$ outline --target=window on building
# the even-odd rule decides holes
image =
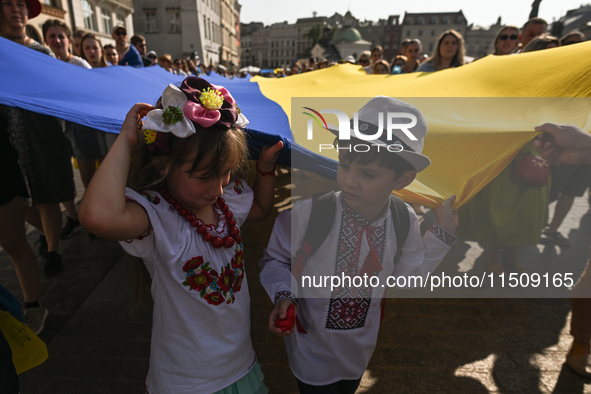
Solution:
[[[84,25],[87,30],[92,30],[97,31],[96,23],[94,17],[94,11],[92,5],[86,0],[81,0],[82,12],[83,17],[84,21]]]
[[[203,16],[203,27],[205,38],[208,39],[207,22],[206,18],[207,17]]]
[[[432,17],[431,20],[431,24],[437,24],[438,22],[438,18],[436,17]]]
[[[179,33],[181,32],[180,13],[177,11],[171,11],[173,12],[169,12],[169,32],[172,33]]]
[[[44,6],[45,5],[56,7],[56,1],[54,0],[41,0],[41,2]]]
[[[104,33],[111,35],[112,31],[112,21],[111,12],[105,7],[101,7],[101,17],[103,24]]]
[[[432,30],[431,32],[431,36],[435,36],[435,30]]]
[[[411,36],[411,31],[409,30],[407,30],[406,36],[409,37]]]
[[[434,43],[432,41],[429,45],[429,50],[430,52],[433,51],[434,47]]]
[[[457,19],[457,23],[459,24],[463,23],[463,19],[462,16],[458,16]]]
[[[408,25],[412,25],[413,23],[413,19],[410,17],[408,17],[406,21]]]
[[[420,23],[421,25],[424,24],[424,19],[423,17],[419,17],[417,21],[419,25]]]
[[[449,18],[447,17],[443,17],[443,24],[448,24],[449,22]]]
[[[121,26],[126,27],[125,18],[125,16],[121,14],[117,13],[116,16],[116,24],[117,26]]]
[[[422,30],[419,30],[418,32],[418,36],[421,37],[422,35]]]
[[[154,11],[149,11],[151,12],[146,12],[146,33],[153,33],[157,32],[156,12]]]

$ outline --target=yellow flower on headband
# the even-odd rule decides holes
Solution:
[[[218,110],[222,107],[224,99],[222,93],[214,89],[208,87],[202,91],[201,96],[200,94],[199,100],[204,108],[211,110]]]
[[[145,140],[146,144],[150,144],[154,143],[155,140],[157,135],[157,131],[153,130],[144,130]]]

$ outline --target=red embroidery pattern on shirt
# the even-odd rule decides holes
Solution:
[[[430,228],[429,227],[429,231],[435,235],[438,238],[445,243],[450,246],[454,245],[457,239],[455,236],[444,229],[441,226],[434,222]]]
[[[233,180],[234,184],[233,188],[234,190],[237,194],[241,194],[245,191],[245,187],[243,185],[241,180]]]
[[[380,227],[372,227],[363,216],[347,205],[341,195],[341,202],[343,210],[339,235],[335,268],[335,276],[346,275],[352,277],[358,275],[360,253],[362,238],[368,236],[368,240],[382,262],[386,236],[386,220]],[[339,287],[332,292],[328,311],[326,329],[344,330],[360,328],[364,327],[371,300],[372,289],[363,287]]]
[[[240,244],[235,247],[235,253],[230,263],[223,267],[221,273],[210,267],[210,262],[204,262],[203,257],[199,256],[193,258],[187,261],[182,268],[186,274],[186,278],[182,285],[189,287],[189,291],[194,290],[198,292],[201,298],[206,300],[209,304],[218,305],[225,303],[230,304],[235,302],[235,294],[241,290],[241,285],[245,275],[243,258],[242,245]]]
[[[293,300],[296,298],[292,295],[294,294],[290,291],[278,291],[275,297],[274,303],[277,304],[277,302],[278,302],[283,299],[289,299]]]
[[[153,197],[150,195],[144,192],[142,193],[138,193],[144,197],[153,204],[156,205],[158,205],[159,204],[161,200],[159,196],[157,195]]]

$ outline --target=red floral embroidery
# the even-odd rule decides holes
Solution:
[[[219,287],[223,292],[227,292],[231,289],[234,282],[234,279],[235,275],[234,270],[232,270],[228,268],[224,268],[217,282]]]
[[[242,191],[243,193],[245,189],[243,185],[241,180],[234,180],[234,187],[233,185],[234,191],[238,194],[242,194]]]
[[[183,271],[186,272],[193,269],[197,268],[203,264],[203,260],[202,256],[197,256],[186,262],[183,268]]]
[[[199,291],[205,290],[215,279],[206,271],[200,268],[195,274],[188,276],[187,281],[191,289]]]
[[[149,201],[155,205],[157,205],[159,204],[161,200],[159,196],[157,196],[157,195],[153,197],[150,195],[146,193],[138,193],[147,199]]]
[[[232,304],[235,300],[235,294],[241,290],[241,285],[244,278],[244,267],[242,245],[238,244],[235,249],[235,253],[230,263],[225,265],[220,273],[210,267],[210,262],[205,262],[202,256],[193,257],[185,263],[182,269],[186,274],[185,280],[182,285],[189,287],[189,291],[193,290],[199,292],[200,297],[207,301],[210,305],[219,305],[223,303]]]
[[[243,254],[241,249],[240,251],[235,254],[231,261],[231,266],[233,269],[242,268],[244,267],[243,258]]]
[[[240,269],[235,270],[240,272],[241,273],[237,276],[233,286],[233,290],[235,294],[241,290],[241,285],[244,278],[244,271]]]
[[[219,292],[215,292],[207,294],[203,297],[209,304],[215,305],[218,305],[224,302],[225,300],[224,296]]]

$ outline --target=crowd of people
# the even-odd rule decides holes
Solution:
[[[136,34],[128,41],[126,27],[116,25],[112,34],[116,44],[103,46],[96,34],[70,30],[61,20],[47,20],[36,40],[28,22],[42,10],[38,0],[4,0],[0,9],[0,25],[4,38],[85,69],[117,66],[158,67],[186,78],[180,87],[167,86],[157,107],[139,103],[129,111],[118,138],[99,130],[17,108],[0,106],[0,246],[7,252],[16,269],[24,299],[24,320],[34,333],[40,333],[49,312],[39,302],[39,277],[36,257],[26,239],[25,221],[39,230],[40,254],[45,258],[44,275],[58,275],[64,266],[59,251],[60,238],[67,237],[82,223],[91,235],[114,239],[131,255],[142,259],[151,277],[155,310],[150,367],[146,381],[147,392],[190,392],[192,386],[210,392],[266,393],[266,387],[249,338],[249,302],[239,227],[246,220],[261,220],[271,214],[276,160],[283,142],[261,149],[253,188],[230,176],[244,165],[248,150],[243,129],[248,121],[226,89],[218,91],[198,76],[216,73],[228,77],[240,76],[221,67],[201,65],[197,54],[181,59],[147,50],[146,39]],[[401,205],[410,222],[385,220],[398,203],[389,195],[408,186],[431,161],[421,153],[428,124],[417,108],[395,99],[378,96],[359,110],[359,118],[372,126],[367,114],[382,112],[412,112],[418,120],[419,142],[408,141],[404,134],[396,137],[408,144],[403,154],[377,150],[370,155],[340,153],[337,180],[340,191],[333,196],[334,230],[323,249],[314,250],[303,245],[296,258],[334,261],[339,258],[369,274],[384,270],[402,275],[429,275],[455,242],[455,229],[465,238],[485,243],[488,269],[496,274],[508,271],[527,272],[516,257],[519,246],[541,242],[567,247],[570,241],[557,231],[577,196],[582,196],[591,183],[591,143],[587,134],[573,127],[540,126],[545,135],[525,146],[515,159],[541,152],[553,167],[551,186],[527,187],[513,181],[514,162],[457,213],[451,210],[454,195],[435,211],[437,222],[421,237],[416,212]],[[291,215],[279,215],[262,264],[261,282],[276,305],[270,316],[269,329],[286,339],[290,363],[301,393],[354,393],[376,345],[380,303],[361,302],[349,288],[321,300],[298,300],[292,291]],[[432,56],[423,55],[419,39],[404,40],[396,57],[386,62],[381,46],[341,61],[359,65],[369,74],[396,74],[438,71],[465,65],[464,39],[456,30],[442,32]],[[505,25],[494,38],[494,56],[505,56],[583,42],[584,35],[574,31],[559,39],[546,34],[547,22],[534,17],[521,28]],[[574,341],[566,362],[577,373],[590,378],[589,351],[591,333],[589,265],[574,292],[572,330]],[[304,243],[316,200],[307,200],[293,208],[303,230],[297,235]],[[311,58],[277,74],[284,77],[333,66],[328,61]],[[76,209],[71,157],[75,157],[86,192],[79,213]],[[409,233],[403,246],[387,242],[383,234],[403,234]],[[131,163],[134,157],[141,171],[131,177],[134,188],[126,188]],[[353,242],[356,253],[341,255],[337,242]],[[548,203],[557,199],[555,214],[548,226]],[[358,310],[357,321],[340,315],[343,309]],[[349,343],[351,330],[358,330],[361,339]],[[212,321],[229,322],[223,329],[208,323]],[[60,204],[64,206],[67,220],[63,226]],[[291,312],[292,325],[281,328]],[[216,352],[215,361],[201,355]],[[171,329],[168,322],[176,322],[178,331]],[[169,368],[184,365],[179,372]],[[349,273],[347,264],[339,269]]]

